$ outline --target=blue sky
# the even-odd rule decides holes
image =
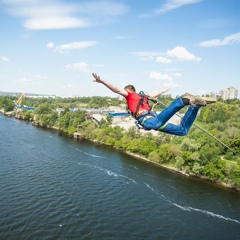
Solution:
[[[0,0],[0,19],[1,25],[0,36],[0,91],[33,93],[40,94],[52,94],[60,96],[116,96],[100,84],[94,83],[91,74],[95,71],[103,79],[112,83],[121,88],[128,84],[134,84],[138,92],[142,90],[149,94],[170,86],[170,93],[174,96],[188,92],[199,95],[212,92],[218,92],[231,86],[237,88],[240,93],[240,0],[119,0],[99,1],[84,0]]]

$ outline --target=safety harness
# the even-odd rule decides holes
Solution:
[[[137,120],[138,120],[143,112],[148,112],[150,111],[144,110],[142,112],[138,110],[140,109],[140,108],[143,104],[145,102],[150,110],[151,110],[151,108],[148,102],[148,98],[149,99],[147,95],[145,95],[143,91],[140,91],[138,94],[140,98],[139,102],[138,103],[136,108],[135,113],[132,112],[133,117]]]
[[[148,119],[154,117],[156,117],[156,113],[151,111],[152,108],[151,107],[149,104],[148,100],[149,100],[155,103],[156,105],[157,101],[155,100],[148,97],[150,96],[145,95],[143,91],[140,91],[138,94],[140,98],[136,108],[135,113],[131,112],[129,108],[129,111],[134,118],[136,119],[135,124],[138,129],[145,129],[144,126],[144,122]],[[144,102],[146,103],[149,109],[150,110],[140,110],[139,112],[140,107],[142,106]],[[140,124],[139,120],[141,118],[143,118]],[[164,126],[159,129],[159,130],[164,129],[162,128],[166,126]]]

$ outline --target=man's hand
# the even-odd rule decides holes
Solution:
[[[94,81],[95,82],[102,83],[102,80],[100,79],[100,75],[99,77],[96,73],[92,73],[92,75],[94,78],[93,82]]]
[[[101,80],[100,78],[101,77],[96,74],[96,73],[92,73],[92,75],[94,78],[94,80],[92,81],[96,82],[101,83],[111,90],[112,92],[122,95],[123,97],[127,97],[128,93],[127,91],[119,89],[119,88],[112,84],[106,81]]]
[[[168,91],[171,89],[168,88],[164,89],[159,92],[157,92],[151,95],[152,98],[155,98],[159,96],[164,93],[168,92]]]
[[[169,91],[171,89],[167,88],[165,89],[164,90],[163,88],[162,93],[165,93]]]

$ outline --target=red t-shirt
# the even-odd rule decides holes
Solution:
[[[128,94],[126,98],[127,104],[129,109],[132,113],[134,116],[136,113],[136,109],[138,104],[140,100],[140,96],[136,93],[128,92]],[[143,110],[149,111],[151,110],[147,102],[147,98],[145,97],[144,96],[144,100],[141,106],[140,106],[138,111]]]

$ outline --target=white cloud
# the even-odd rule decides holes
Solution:
[[[81,28],[89,26],[89,24],[82,20],[71,17],[63,16],[54,16],[52,17],[44,17],[32,18],[28,20],[25,22],[24,27],[31,30],[35,30],[54,29],[62,29],[77,28]]]
[[[56,45],[52,42],[49,42],[46,46],[48,48],[52,48]]]
[[[124,14],[128,11],[128,7],[122,4],[107,2],[109,1],[78,3],[76,4],[64,2],[57,0],[24,0],[11,0],[3,2],[9,7],[9,12],[16,17],[20,17],[24,18],[24,27],[31,30],[56,29],[83,28],[98,24],[110,22],[116,17]]]
[[[90,25],[88,21],[75,16],[77,9],[76,5],[70,4],[66,4],[56,1],[34,1],[28,2],[20,1],[16,2],[15,0],[15,4],[11,7],[11,13],[16,16],[19,16],[25,18],[24,25],[25,28],[33,30],[52,29],[62,29],[71,28],[86,27]]]
[[[3,56],[1,58],[0,57],[1,61],[8,62],[10,61],[7,57]]]
[[[150,72],[150,73],[149,77],[153,79],[159,80],[170,81],[172,80],[172,77],[166,74],[162,75],[161,73],[155,72]]]
[[[74,42],[65,44],[58,46],[54,49],[54,51],[63,52],[61,53],[68,52],[71,50],[82,49],[93,46],[97,44],[97,42],[89,41],[84,41],[80,42]]]
[[[240,42],[240,32],[238,33],[236,33],[228,36],[221,40],[222,39],[216,39],[205,41],[204,41],[200,43],[199,44],[200,47],[215,47],[227,45],[234,44],[234,43],[239,44]]]
[[[169,59],[164,57],[159,56],[158,58],[157,56],[156,62],[161,63],[168,64],[172,62],[173,61]]]
[[[65,66],[66,71],[67,70],[74,70],[87,73],[89,72],[88,68],[88,64],[87,64],[83,62],[80,63],[68,64]]]
[[[165,13],[184,6],[186,5],[193,4],[203,1],[201,0],[167,0],[165,4],[159,8],[155,10],[151,13],[145,14],[141,14],[140,17],[149,17]]]
[[[194,54],[188,52],[184,47],[178,47],[180,46],[173,48],[175,49],[169,50],[167,51],[167,55],[170,57],[174,57],[178,59],[176,60],[183,61],[199,61],[197,62],[201,61],[201,58],[196,57]]]
[[[186,5],[193,4],[200,2],[202,0],[168,0],[162,7],[156,10],[155,11],[156,14],[159,14],[167,12],[181,7]]]

